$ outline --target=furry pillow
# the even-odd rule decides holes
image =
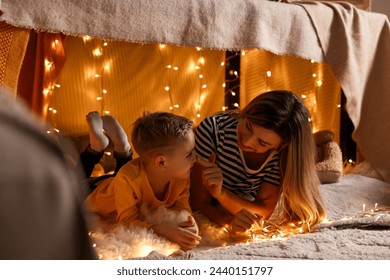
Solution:
[[[342,153],[340,148],[338,144],[333,140],[334,136],[331,131],[324,130],[324,131],[315,132],[314,137],[317,146],[316,163],[316,170],[321,184],[329,183],[333,183],[337,182],[342,175],[343,168]]]

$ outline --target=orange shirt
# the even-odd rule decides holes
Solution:
[[[191,213],[189,202],[189,179],[172,179],[163,200],[157,199],[149,182],[142,162],[137,158],[124,165],[115,176],[106,179],[100,182],[96,189],[89,195],[85,201],[90,210],[104,216],[116,215],[116,221],[128,225],[135,225],[150,228],[152,225],[140,219],[140,211],[141,207],[145,207],[150,210],[153,210],[163,206],[167,208],[178,210],[185,210]]]

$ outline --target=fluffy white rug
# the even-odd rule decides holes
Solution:
[[[181,252],[177,246],[145,229],[127,228],[112,228],[106,232],[102,230],[91,233],[97,252],[102,259],[128,259],[132,258],[151,259],[390,259],[390,195],[390,185],[379,180],[355,174],[344,175],[338,183],[321,185],[321,189],[328,213],[327,221],[319,225],[314,233],[293,235],[282,239],[262,239],[254,241],[233,242],[224,230],[215,227],[200,215],[196,215],[202,237],[202,241],[199,247],[189,252]],[[160,211],[156,214],[149,215],[150,219],[157,219],[167,221],[177,220],[177,216],[173,216],[169,211]],[[179,220],[187,215],[182,214]]]

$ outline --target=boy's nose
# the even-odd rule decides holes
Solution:
[[[197,156],[194,154],[192,158],[192,163],[194,164],[197,160]]]

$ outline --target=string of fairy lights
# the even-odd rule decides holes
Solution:
[[[109,42],[91,38],[90,36],[84,36],[82,39],[85,45],[93,45],[92,50],[92,54],[94,58],[94,63],[101,66],[96,67],[95,71],[91,73],[99,89],[96,94],[96,100],[100,105],[100,113],[103,115],[108,115],[112,112],[106,109],[106,100],[109,94],[106,84],[106,80],[109,76],[111,67],[105,58],[105,50],[109,47]],[[171,62],[172,58],[171,59],[166,51],[170,46],[163,44],[158,44],[157,46],[164,74],[163,77],[163,87],[161,91],[169,97],[169,107],[165,109],[170,111],[181,108],[175,95],[176,90],[173,76],[180,71],[179,67]],[[198,58],[190,63],[192,69],[191,70],[194,74],[193,78],[197,79],[198,89],[197,101],[195,105],[195,118],[202,118],[202,105],[208,92],[207,78],[205,72],[206,66],[206,59],[202,48],[196,47],[195,49],[198,54]],[[48,119],[52,126],[48,133],[55,131],[59,132],[55,119],[55,115],[59,112],[49,101],[44,104],[47,108],[46,112],[50,115]],[[54,88],[60,88],[59,84],[54,85],[43,89],[43,95],[53,94]],[[54,62],[46,57],[45,62],[45,67],[48,72],[55,67]],[[225,62],[223,61],[220,63],[223,68]],[[49,77],[49,72],[44,74]],[[227,109],[223,105],[222,110]],[[225,87],[225,82],[222,86]],[[55,41],[53,44],[57,44]]]
[[[106,51],[109,46],[109,42],[101,39],[94,39],[89,36],[84,36],[82,39],[86,47],[90,49],[96,66],[94,72],[90,74],[95,82],[97,90],[96,95],[96,100],[100,106],[100,113],[103,115],[108,115],[112,112],[106,108],[106,100],[109,95],[106,85],[106,81],[109,77],[111,65],[105,55]],[[240,59],[254,50],[240,50],[242,51],[227,52],[224,60],[220,62],[220,66],[225,68],[225,79],[221,85],[225,93],[225,104],[221,107],[222,111],[240,109]],[[164,44],[156,44],[160,58],[163,74],[163,83],[161,91],[169,98],[169,107],[165,110],[180,112],[180,105],[178,101],[178,89],[175,88],[177,79],[176,74],[180,71],[179,66],[174,64],[172,56],[168,50],[171,46]],[[205,117],[202,113],[202,106],[206,95],[208,95],[208,87],[206,74],[207,62],[202,48],[195,47],[199,57],[190,63],[190,67],[192,68],[193,78],[197,80],[197,95],[193,119],[195,118],[200,119]],[[317,131],[317,122],[316,118],[318,109],[317,98],[321,93],[320,89],[323,85],[323,76],[322,69],[317,62],[311,59],[311,74],[313,87],[311,91],[298,94],[308,108],[311,116],[309,120],[313,125],[313,132]],[[55,91],[59,91],[62,85],[49,80],[56,67],[53,57],[57,48],[63,43],[56,39],[51,42],[51,48],[52,52],[47,54],[44,61],[45,72],[48,82],[43,89],[43,94],[45,97],[53,95]],[[265,80],[265,88],[263,91],[273,90],[273,78],[278,76],[277,70],[273,69],[278,62],[275,59],[276,55],[270,55],[268,58],[266,69],[261,71],[259,78]],[[47,133],[56,132],[60,132],[56,122],[56,115],[59,111],[50,104],[51,98],[45,98],[44,105],[46,115],[51,125],[51,129]],[[337,108],[341,108],[341,104],[337,104]]]

